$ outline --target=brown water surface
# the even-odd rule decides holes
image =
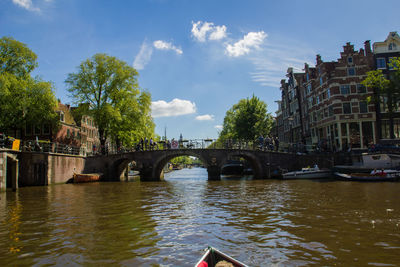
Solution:
[[[168,174],[165,182],[125,182],[58,185],[54,186],[21,188],[17,193],[9,192],[0,194],[0,266],[82,265],[93,266],[193,266],[201,256],[203,249],[211,245],[252,266],[400,266],[400,182],[364,183],[333,181],[297,181],[226,179],[221,181],[207,181],[207,171],[197,168],[177,171]]]

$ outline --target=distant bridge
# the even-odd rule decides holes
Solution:
[[[248,161],[253,170],[253,179],[259,179],[270,178],[273,171],[279,168],[291,170],[300,168],[305,166],[317,164],[321,167],[331,167],[333,164],[333,155],[329,154],[299,155],[291,153],[245,149],[240,149],[232,148],[228,149],[206,148],[182,148],[180,149],[172,149],[141,151],[129,152],[89,157],[86,159],[85,172],[100,172],[104,174],[106,180],[121,180],[125,170],[130,162],[135,162],[136,168],[140,173],[141,181],[159,181],[163,179],[163,168],[171,159],[181,156],[192,156],[201,160],[208,173],[208,180],[219,180],[222,168],[231,158],[240,157]]]

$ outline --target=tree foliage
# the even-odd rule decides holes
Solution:
[[[253,95],[251,99],[242,99],[230,109],[226,113],[224,120],[223,127],[219,137],[219,141],[223,141],[229,139],[254,140],[261,134],[265,135],[269,133],[272,125],[273,119],[271,115],[267,111],[267,104]]]
[[[151,95],[146,91],[140,92],[137,80],[138,74],[136,70],[117,58],[103,54],[96,54],[91,58],[84,61],[79,65],[77,73],[69,73],[66,81],[73,99],[78,103],[88,103],[89,107],[85,112],[93,117],[99,131],[101,144],[104,145],[107,138],[110,138],[118,144],[122,144],[130,146],[141,137],[146,136],[151,136],[154,131],[154,124],[150,114]]]
[[[367,77],[363,80],[362,84],[367,87],[374,89],[374,97],[368,97],[368,102],[374,102],[379,114],[380,112],[380,104],[384,102],[389,118],[390,138],[394,138],[394,125],[393,121],[394,117],[394,111],[398,109],[399,105],[400,97],[400,58],[392,58],[388,64],[390,69],[388,77],[385,77],[381,70],[375,70],[367,72]]]
[[[49,124],[55,127],[58,121],[55,109],[57,102],[53,92],[53,87],[51,83],[38,78],[32,78],[30,74],[37,65],[36,61],[37,57],[25,44],[8,37],[4,37],[0,39],[0,129],[4,130],[11,129],[22,129],[28,124],[34,125]]]
[[[193,158],[189,156],[178,156],[180,157],[176,157],[170,160],[171,163],[175,165],[189,165],[191,164],[200,162],[201,163],[197,158]]]

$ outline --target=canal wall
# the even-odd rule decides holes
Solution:
[[[72,178],[74,173],[82,173],[85,166],[85,157],[81,156],[61,154],[43,153],[22,152],[20,155],[20,165],[19,186],[26,186],[45,185],[61,183],[65,183]]]
[[[18,187],[19,167],[17,155],[12,150],[6,149],[1,149],[0,152],[0,192],[2,191],[6,191],[8,188],[13,190],[14,192]]]
[[[5,191],[6,189],[7,184],[6,183],[6,171],[7,171],[6,167],[7,153],[5,152],[1,152],[0,155],[0,191]]]

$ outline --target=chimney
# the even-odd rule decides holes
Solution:
[[[316,56],[316,60],[317,64],[315,65],[318,65],[322,63],[321,57],[318,53]]]
[[[367,56],[372,54],[370,42],[370,40],[368,40],[364,42],[365,54]]]

